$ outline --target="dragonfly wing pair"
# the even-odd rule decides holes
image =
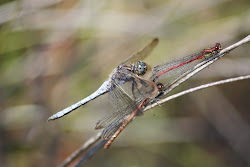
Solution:
[[[116,110],[116,111],[110,114],[101,120],[97,122],[95,129],[100,129],[104,128],[102,135],[102,139],[109,139],[127,120],[134,111],[140,111],[140,108],[138,109],[141,103],[142,103],[148,98],[152,96],[157,92],[157,88],[152,81],[145,80],[140,77],[133,72],[128,70],[123,69],[122,67],[128,65],[135,64],[139,61],[143,60],[150,54],[157,44],[160,41],[156,38],[150,43],[140,51],[136,53],[131,56],[126,60],[119,65],[113,75],[111,75],[111,85],[109,95],[109,100]]]
[[[150,81],[145,80],[139,77],[132,73],[128,74],[126,72],[127,78],[131,78],[131,80],[126,82],[123,84],[117,84],[117,81],[115,80],[112,81],[111,91],[109,93],[109,97],[110,103],[115,107],[116,111],[110,114],[96,124],[96,129],[100,129],[105,128],[102,133],[102,137],[103,139],[107,139],[111,137],[121,126],[133,112],[137,110],[140,112],[140,108],[137,107],[146,100],[153,96],[155,96],[158,90],[154,83]]]

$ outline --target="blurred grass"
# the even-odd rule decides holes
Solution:
[[[224,47],[237,41],[249,34],[250,30],[250,5],[249,0],[191,1],[165,1],[161,0],[153,1],[146,0],[126,1],[84,1],[80,0],[60,1],[37,1],[33,0],[15,1],[0,1],[0,166],[56,166],[90,137],[96,133],[94,129],[95,124],[101,117],[115,110],[109,105],[107,94],[91,102],[63,118],[52,122],[45,122],[49,116],[81,99],[97,89],[117,65],[133,53],[138,51],[155,37],[160,38],[160,43],[151,55],[145,61],[152,66],[184,56],[211,46],[218,42]],[[249,166],[250,146],[248,142],[242,149],[237,149],[237,143],[220,130],[225,129],[226,134],[239,135],[239,142],[243,139],[249,139],[249,127],[250,117],[248,103],[250,96],[249,81],[243,81],[218,87],[213,95],[209,93],[212,89],[202,90],[203,94],[197,93],[179,98],[145,113],[143,117],[137,118],[117,139],[109,150],[100,150],[85,166],[175,166],[179,167],[210,166]],[[221,79],[250,73],[249,58],[250,48],[248,44],[240,47],[178,88],[174,92],[205,83]],[[230,111],[228,115],[220,115],[220,105],[223,105],[223,111]],[[204,111],[207,105],[216,107],[210,112]],[[235,128],[226,127],[225,119],[229,121]],[[223,120],[221,124],[216,124],[214,118]],[[215,100],[208,103],[206,99]]]

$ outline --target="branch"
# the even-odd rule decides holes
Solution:
[[[144,111],[145,111],[154,107],[161,104],[176,98],[193,92],[210,87],[214,86],[228,83],[242,80],[249,79],[250,79],[250,75],[245,75],[247,76],[243,76],[232,78],[227,79],[214,82],[202,85],[197,87],[191,88],[189,89],[178,93],[167,97],[161,100],[157,101],[157,103],[155,103],[145,108]]]
[[[78,149],[74,152],[67,158],[66,157],[65,161],[60,164],[59,167],[66,167],[68,165],[74,160],[81,154],[88,149],[98,141],[101,139],[101,132],[99,132],[99,133],[92,137],[88,140]]]
[[[210,65],[215,62],[220,58],[234,49],[241,45],[246,43],[250,41],[250,35],[248,35],[248,36],[236,43],[222,50],[217,54],[213,58],[210,62],[205,62],[202,64],[197,65],[190,69],[186,72],[182,74],[174,80],[165,92],[160,97],[164,96],[165,95],[182,83],[197,73]],[[145,107],[143,111],[145,111],[160,104],[164,103],[168,101],[184,95],[192,92],[210,87],[217,85],[233,82],[250,78],[250,75],[245,75],[247,76],[242,76],[219,81],[203,85],[193,88],[187,90],[173,95],[159,101],[150,104],[149,106]],[[60,166],[61,167],[65,167],[75,159],[82,153],[88,149],[88,148],[101,139],[101,133],[98,133],[96,136],[91,138],[87,141],[76,151],[69,156]],[[78,167],[92,156],[99,150],[106,141],[104,140],[100,142],[99,143],[99,144],[86,153],[74,166],[74,167]]]
[[[99,144],[89,151],[76,163],[71,167],[78,167],[86,161],[96,153],[99,149],[103,148],[103,147],[107,141],[108,140],[102,140]]]

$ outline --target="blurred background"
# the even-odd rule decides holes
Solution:
[[[101,85],[116,66],[133,53],[138,51],[156,37],[160,38],[160,43],[149,57],[145,61],[152,66],[191,54],[211,46],[218,42],[224,47],[230,45],[246,36],[250,33],[250,0],[191,0],[187,1],[177,0],[112,0],[0,0],[0,166],[15,167],[21,167],[34,166],[39,167],[59,165],[62,161],[87,140],[98,132],[94,128],[97,121],[115,109],[110,105],[107,95],[102,96],[64,117],[55,121],[47,122],[49,116],[89,95]],[[101,149],[95,156],[88,160],[85,166],[142,166],[146,167],[157,166],[182,167],[241,167],[250,166],[250,113],[249,109],[250,91],[249,80],[218,86],[183,96],[145,112],[144,116],[138,117],[125,129],[108,150]],[[250,74],[250,48],[248,43],[236,49],[177,88],[171,94],[206,83],[232,77]]]

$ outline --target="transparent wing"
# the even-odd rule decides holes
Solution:
[[[130,105],[131,101],[135,101],[137,105],[138,105],[147,98],[154,96],[158,93],[158,90],[154,82],[143,79],[131,72],[129,73],[123,73],[123,71],[119,71],[116,75],[117,75],[116,80],[111,81],[113,83],[110,89],[109,98],[111,104],[115,107],[117,111],[122,110],[128,106],[126,105]],[[122,83],[120,79],[124,81]]]
[[[129,119],[130,115],[128,115],[124,116],[122,119],[115,121],[117,122],[114,122],[104,129],[102,133],[102,138],[104,139],[108,139],[115,134],[118,129],[123,125],[123,123]],[[131,121],[130,119],[129,123]]]
[[[154,39],[153,39],[151,43],[150,43],[146,46],[140,51],[134,54],[128,58],[128,59],[121,63],[122,64],[128,64],[132,62],[132,63],[136,63],[137,61],[145,59],[152,51],[159,42],[159,40],[160,39],[156,38]]]
[[[104,129],[101,136],[104,140],[106,140],[110,138],[122,125],[124,120],[125,120],[125,116],[124,118],[118,121],[114,122]]]
[[[103,139],[107,139],[115,133],[123,123],[126,119],[131,114],[136,110],[138,110],[138,107],[145,99],[150,97],[156,90],[156,89],[155,85],[151,82],[140,78],[135,76],[127,74],[125,74],[129,76],[126,77],[130,79],[130,80],[122,84],[116,84],[120,82],[118,80],[114,80],[112,83],[111,90],[109,93],[109,99],[111,104],[115,107],[116,111],[107,116],[101,120],[96,124],[96,129],[106,128],[102,131],[102,135]]]
[[[111,104],[117,105],[116,107],[115,105],[116,111],[107,116],[103,119],[101,120],[97,123],[95,128],[98,129],[105,128],[102,133],[102,137],[103,139],[107,139],[113,135],[119,128],[122,125],[126,118],[128,116],[134,111],[138,108],[139,105],[136,103],[139,103],[139,101],[136,101],[126,94],[120,87],[116,85],[116,86],[109,94]],[[115,101],[111,101],[115,99],[117,100]]]
[[[95,129],[100,129],[105,128],[111,124],[122,119],[123,119],[124,115],[125,116],[129,114],[126,112],[119,111],[121,112],[116,111],[108,115],[102,119],[97,122]]]
[[[202,55],[202,52],[198,52],[191,55],[175,60],[168,62],[155,66],[152,70],[152,75],[150,79],[152,80],[156,78],[161,79],[162,79],[175,75],[175,76],[178,75],[189,68],[194,65],[197,60],[198,60],[202,61],[200,60],[205,59],[201,56],[200,58],[199,55]]]

